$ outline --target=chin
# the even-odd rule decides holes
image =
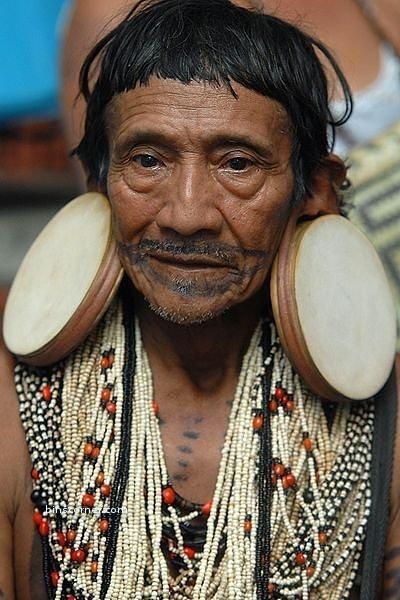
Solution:
[[[174,324],[187,326],[206,323],[218,317],[228,310],[228,306],[218,310],[205,310],[205,311],[189,309],[189,308],[183,310],[175,308],[173,309],[163,306],[157,305],[148,300],[147,300],[149,307],[156,315],[169,322]]]

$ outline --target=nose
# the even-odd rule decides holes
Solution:
[[[221,230],[223,219],[222,215],[217,206],[218,191],[210,173],[207,168],[197,164],[191,163],[176,167],[175,172],[169,179],[168,183],[163,190],[164,202],[156,218],[159,228],[172,230],[183,236],[190,236],[200,232],[217,233]]]

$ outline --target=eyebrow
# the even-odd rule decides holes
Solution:
[[[270,160],[274,160],[274,153],[272,147],[261,142],[255,141],[252,137],[245,135],[237,135],[215,134],[209,137],[206,141],[205,146],[208,151],[226,148],[243,148],[254,152],[265,159]],[[118,151],[124,154],[133,148],[145,144],[152,144],[178,154],[180,150],[178,145],[172,136],[167,135],[163,133],[149,130],[135,130],[128,134],[121,142],[116,145]]]
[[[167,150],[172,150],[178,153],[178,147],[172,138],[162,133],[148,130],[137,130],[127,134],[121,142],[116,144],[116,149],[124,153],[137,146],[147,144],[152,144],[166,149]]]
[[[232,135],[228,136],[217,134],[218,135],[212,136],[208,144],[212,148],[236,148],[238,147],[250,150],[267,159],[272,159],[274,155],[272,148],[268,145],[254,140],[252,137],[244,135]]]

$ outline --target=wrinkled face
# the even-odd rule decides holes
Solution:
[[[195,323],[217,316],[229,308],[253,296],[261,287],[268,273],[289,215],[293,184],[293,176],[290,162],[291,140],[287,115],[279,104],[239,85],[235,85],[236,98],[225,87],[218,88],[202,83],[183,84],[177,81],[152,78],[148,86],[139,87],[115,98],[109,108],[107,119],[110,150],[110,166],[107,185],[114,218],[115,234],[123,267],[136,288],[159,314],[178,323]]]

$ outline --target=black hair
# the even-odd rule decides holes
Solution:
[[[296,27],[276,17],[236,6],[228,0],[141,0],[116,28],[99,41],[86,58],[80,73],[80,89],[87,103],[87,109],[84,135],[75,152],[81,160],[91,180],[104,185],[107,175],[109,161],[105,119],[107,106],[115,95],[148,83],[152,76],[180,81],[185,84],[195,81],[229,88],[235,96],[232,86],[234,82],[279,102],[290,117],[293,142],[292,161],[295,182],[294,201],[303,198],[310,190],[313,171],[323,164],[333,144],[335,127],[345,122],[351,113],[352,101],[348,85],[334,58],[325,46]],[[335,120],[329,108],[327,77],[318,57],[317,52],[324,55],[341,86],[345,100],[345,108],[342,116]]]

